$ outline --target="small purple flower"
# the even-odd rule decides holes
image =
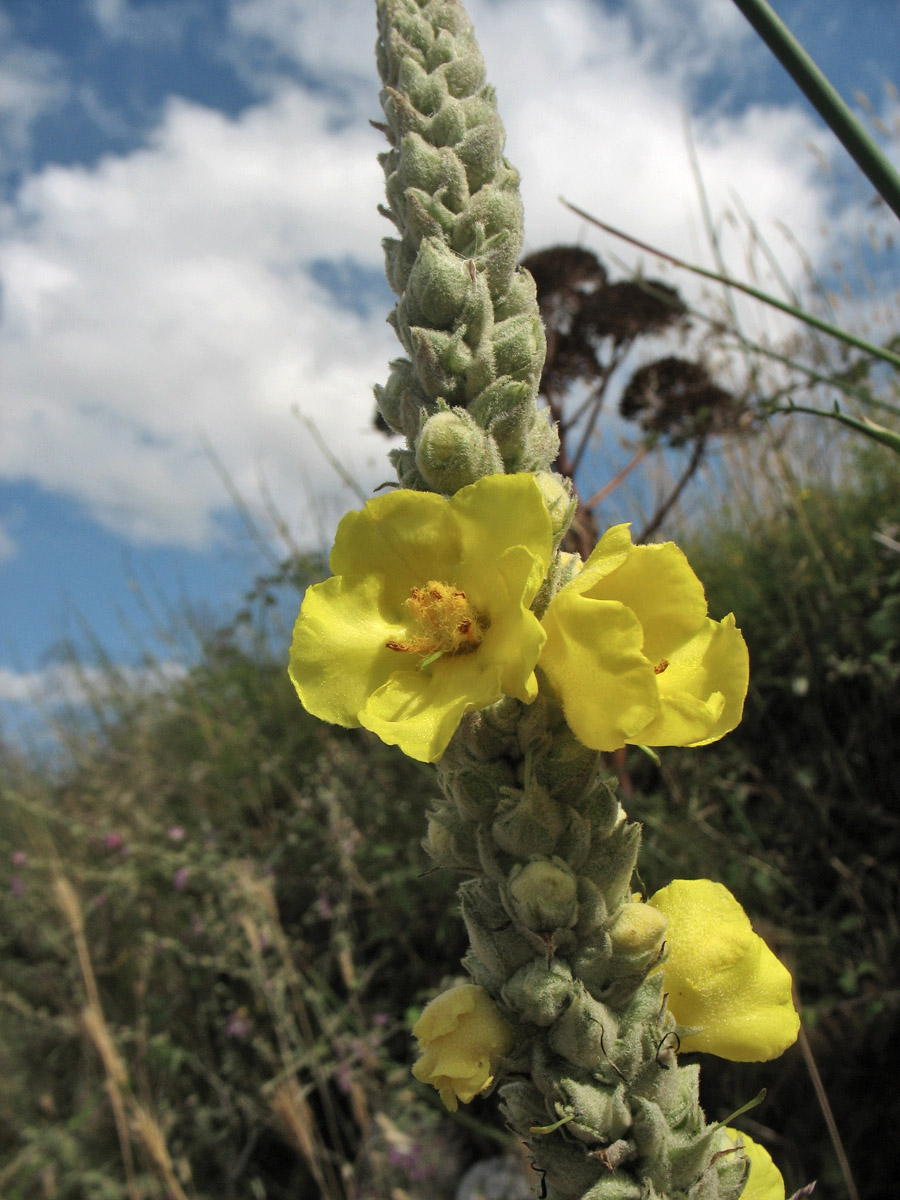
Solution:
[[[173,885],[176,891],[184,891],[188,885],[190,877],[190,872],[188,868],[184,866],[175,871],[173,878]]]
[[[185,836],[185,831],[183,827],[177,824],[169,827],[167,831],[167,835],[170,840],[174,842],[179,842],[183,840]]]
[[[20,849],[13,852],[11,856],[11,861],[14,866],[23,867],[27,865],[27,855],[25,851]]]
[[[123,848],[124,841],[123,837],[117,832],[109,832],[105,838],[105,844],[108,850],[113,850]]]
[[[232,1013],[227,1020],[225,1028],[225,1032],[227,1036],[239,1039],[243,1039],[250,1033],[251,1027],[251,1023],[247,1015],[245,1010],[241,1008]]]

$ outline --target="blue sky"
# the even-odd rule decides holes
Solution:
[[[302,418],[309,418],[364,491],[389,477],[385,441],[371,430],[371,391],[399,351],[384,318],[393,300],[382,279],[380,137],[367,123],[378,112],[371,0],[5,0],[0,15],[0,696],[9,726],[43,683],[58,686],[60,644],[73,639],[88,657],[99,643],[113,661],[136,666],[149,654],[170,665],[185,651],[154,632],[185,605],[227,620],[264,560],[233,505],[223,472],[279,555],[286,549],[269,516],[272,505],[302,548],[327,544],[340,514],[359,502],[318,448]],[[695,259],[708,256],[683,133],[688,118],[711,205],[736,274],[745,274],[747,233],[727,217],[737,195],[796,283],[804,270],[780,230],[786,225],[821,272],[850,251],[870,217],[869,196],[801,97],[728,0],[472,0],[469,6],[507,129],[507,154],[523,174],[527,249],[580,240],[603,256],[623,251],[559,207],[559,194],[644,238]],[[776,7],[849,100],[861,89],[889,125],[897,111],[885,88],[900,57],[900,13],[894,0],[779,0]]]

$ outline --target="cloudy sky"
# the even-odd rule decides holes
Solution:
[[[367,122],[378,115],[372,0],[4,0],[0,8],[0,641],[0,701],[26,700],[71,636],[87,650],[93,636],[114,660],[134,665],[148,651],[163,658],[177,652],[154,642],[153,627],[185,600],[227,618],[262,561],[234,507],[235,492],[268,534],[274,507],[300,547],[326,543],[341,513],[359,502],[317,444],[323,441],[364,492],[389,477],[385,440],[371,430],[371,390],[398,349],[384,318],[393,300],[382,278],[380,136]],[[710,204],[735,273],[745,274],[746,231],[727,217],[740,203],[796,282],[804,270],[786,228],[820,271],[840,259],[866,219],[869,197],[795,88],[727,0],[473,0],[468,4],[507,128],[507,155],[523,174],[527,251],[563,241],[630,256],[559,206],[559,194],[648,241],[695,259],[709,260],[684,131],[690,128]],[[849,99],[862,90],[886,118],[892,104],[884,88],[900,55],[900,7],[892,0],[780,0],[774,5]]]

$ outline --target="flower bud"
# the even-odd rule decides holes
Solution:
[[[416,448],[416,462],[420,473],[431,490],[449,495],[487,475],[503,472],[503,463],[493,439],[463,410],[445,409],[434,414],[427,420],[420,434]]]
[[[546,345],[543,327],[539,317],[533,313],[525,313],[508,319],[497,324],[494,329],[492,341],[495,358],[497,374],[523,379],[538,375],[543,365]]]
[[[554,545],[558,545],[569,528],[576,509],[576,501],[570,482],[554,472],[541,471],[535,477],[551,520],[553,532]]]
[[[633,896],[621,906],[609,930],[614,953],[626,959],[633,968],[650,964],[658,957],[667,925],[666,917],[650,904],[642,903],[639,897]]]
[[[526,865],[514,867],[507,886],[508,894],[518,917],[529,929],[539,933],[550,933],[557,929],[568,929],[575,925],[578,910],[576,877],[562,860],[535,859]]]
[[[618,1033],[618,1023],[610,1009],[591,995],[583,985],[577,985],[571,1003],[552,1027],[548,1042],[553,1050],[574,1065],[588,1067],[598,1078],[610,1083],[616,1083],[616,1072],[610,1060]]]
[[[492,834],[500,848],[519,858],[524,858],[554,846],[564,827],[564,816],[560,806],[540,784],[532,783],[526,792],[509,789],[498,806],[496,818],[492,826]]]
[[[417,323],[422,320],[436,327],[449,328],[461,312],[473,283],[467,262],[453,253],[441,238],[427,236],[422,242],[408,279],[409,317]]]
[[[543,959],[533,959],[515,973],[503,988],[502,997],[505,1003],[525,1020],[538,1026],[549,1026],[555,1021],[568,1003],[574,986],[571,971],[564,961],[555,958],[548,966]]]
[[[459,1100],[466,1104],[491,1085],[500,1059],[509,1052],[513,1044],[513,1030],[503,1018],[488,993],[476,985],[462,985],[442,993],[427,1006],[413,1028],[413,1033],[419,1042],[421,1054],[413,1069],[414,1077],[437,1088],[445,1107],[456,1112]]]

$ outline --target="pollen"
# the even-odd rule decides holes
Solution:
[[[430,662],[445,654],[454,655],[475,651],[491,622],[475,610],[464,591],[448,583],[431,580],[423,587],[413,587],[405,603],[418,630],[408,641],[387,641],[387,649],[418,654]]]
[[[664,658],[654,667],[654,674],[659,675],[665,672],[669,665],[669,661]]]

